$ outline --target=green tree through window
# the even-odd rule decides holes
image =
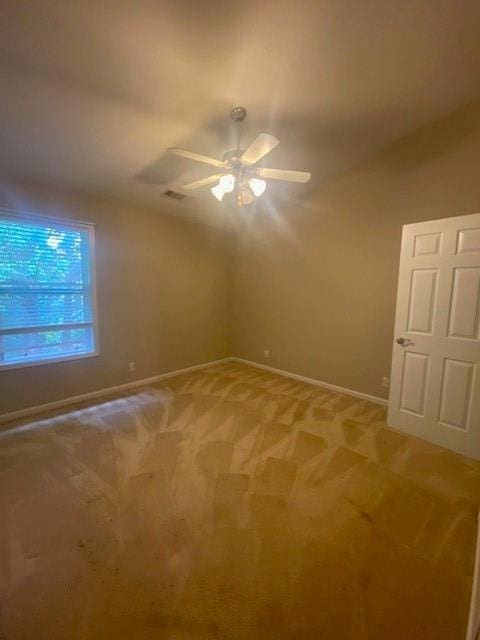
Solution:
[[[93,295],[90,260],[90,252],[93,227],[17,216],[0,212],[0,367],[32,363],[53,359],[73,357],[95,353],[96,347],[92,299]]]

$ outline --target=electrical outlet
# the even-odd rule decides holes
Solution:
[[[270,356],[270,351],[267,349],[265,349],[264,352],[264,356],[267,360]]]
[[[129,363],[128,368],[130,372],[134,372],[136,369],[136,362],[133,361]]]
[[[390,378],[388,377],[383,377],[382,380],[382,387],[386,389],[389,389],[390,383]]]

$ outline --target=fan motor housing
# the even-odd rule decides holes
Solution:
[[[241,157],[245,150],[241,149],[231,149],[223,154],[222,158],[224,162],[228,162],[232,164],[240,164],[241,162]]]
[[[243,107],[239,106],[232,109],[231,114],[230,114],[233,121],[237,122],[241,122],[246,119],[247,114],[247,110]]]

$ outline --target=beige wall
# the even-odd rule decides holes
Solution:
[[[381,386],[381,377],[389,375],[390,367],[401,230],[403,224],[476,212],[480,211],[480,106],[473,105],[427,127],[391,146],[358,168],[338,178],[313,197],[308,207],[287,203],[278,208],[277,215],[258,213],[250,227],[240,238],[236,259],[234,351],[238,356],[378,396],[386,395]],[[263,350],[270,349],[271,357],[266,361]]]
[[[380,384],[382,376],[389,375],[401,228],[407,223],[480,211],[480,105],[474,105],[435,123],[396,143],[359,167],[336,179],[311,198],[308,206],[283,201],[277,204],[277,213],[259,211],[233,244],[232,235],[184,220],[168,212],[144,209],[107,199],[70,195],[53,190],[0,184],[0,206],[96,222],[97,268],[101,355],[95,358],[0,372],[0,414],[231,355],[235,355],[378,396],[386,395]],[[131,359],[138,364],[134,375],[127,371]],[[263,350],[270,349],[271,357],[266,361]]]
[[[230,353],[228,303],[230,234],[174,217],[166,211],[151,211],[100,198],[68,195],[57,191],[2,183],[0,187],[0,205],[15,209],[88,221],[96,223],[97,281],[101,353],[98,357],[0,372],[0,414],[68,397],[224,357]],[[128,373],[129,361],[136,361],[136,373]]]

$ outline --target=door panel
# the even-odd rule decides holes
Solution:
[[[403,230],[395,326],[395,339],[401,338],[400,344],[394,341],[388,421],[391,426],[463,454],[480,459],[480,214],[406,225]]]
[[[412,279],[410,293],[408,331],[423,333],[431,333],[436,293],[437,269],[420,269],[412,271]]]
[[[439,421],[447,426],[454,427],[466,430],[469,426],[470,409],[472,397],[472,385],[475,369],[474,363],[445,358],[444,363],[442,385],[442,389],[440,399],[440,410]]]
[[[472,228],[470,229],[463,229],[458,231],[457,238],[457,253],[480,252],[480,228]]]
[[[404,352],[404,360],[402,381],[401,402],[401,409],[419,416],[423,416],[425,409],[425,394],[428,378],[429,360],[428,356],[412,352]]]
[[[414,257],[425,255],[438,255],[440,251],[442,235],[441,233],[434,233],[432,234],[427,234],[419,235],[415,236],[414,247]]]
[[[479,340],[480,291],[480,267],[462,267],[454,269],[452,302],[448,336]]]

